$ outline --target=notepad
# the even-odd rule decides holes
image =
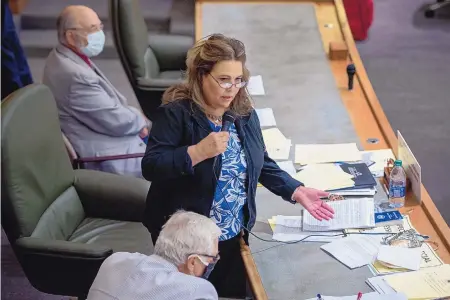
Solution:
[[[342,162],[358,161],[361,160],[361,156],[360,152],[357,147],[356,143],[349,143],[345,144],[315,144],[295,145],[295,163],[301,164],[303,165],[308,164],[319,163]]]
[[[417,271],[401,273],[388,276],[384,279],[395,291],[404,293],[409,299],[432,299],[450,297],[450,265],[446,264],[441,266],[423,269]]]
[[[320,221],[316,219],[306,210],[304,210],[303,219],[303,230],[308,231],[318,231],[339,230],[351,228],[369,228],[375,226],[374,213],[374,198],[355,198],[353,199],[347,199],[342,201],[328,202],[329,205],[333,208],[335,213],[333,219]]]

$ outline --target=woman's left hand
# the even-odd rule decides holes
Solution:
[[[329,220],[333,218],[334,214],[334,210],[325,202],[320,199],[322,197],[328,197],[329,193],[311,188],[300,186],[295,191],[292,197],[292,199],[301,204],[312,216],[320,221],[325,220]]]

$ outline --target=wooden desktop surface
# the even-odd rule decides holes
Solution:
[[[289,3],[296,2],[311,3],[315,5],[316,16],[323,43],[324,50],[328,53],[330,42],[338,42],[345,43],[349,52],[348,60],[329,60],[332,71],[343,102],[349,114],[352,123],[362,146],[366,150],[371,150],[391,148],[397,156],[397,138],[381,106],[362,63],[349,27],[342,0],[296,1],[246,1],[196,0],[195,31],[196,39],[200,39],[202,35],[202,3],[250,3]],[[429,235],[432,241],[437,243],[437,253],[445,263],[450,263],[450,229],[439,212],[426,189],[422,185],[422,204],[418,205],[409,200],[402,212],[408,212],[414,226],[421,234]],[[247,246],[243,245],[242,253],[253,289],[256,293],[257,299],[268,299],[262,286],[255,263],[252,258],[250,250]],[[347,78],[346,67],[350,62],[354,64],[357,70],[354,82],[354,89],[350,92],[347,88]],[[371,138],[376,138],[380,141],[375,144],[367,142]]]

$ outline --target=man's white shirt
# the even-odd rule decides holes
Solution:
[[[138,253],[117,252],[113,254],[104,261],[92,285],[88,295],[87,300],[172,300],[180,299],[191,300],[218,300],[217,292],[211,283],[205,279],[185,274],[179,271],[176,266],[163,258],[154,254],[150,256]]]

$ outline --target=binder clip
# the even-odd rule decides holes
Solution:
[[[327,201],[334,201],[345,200],[345,198],[343,196],[335,194],[329,194],[328,197]]]

